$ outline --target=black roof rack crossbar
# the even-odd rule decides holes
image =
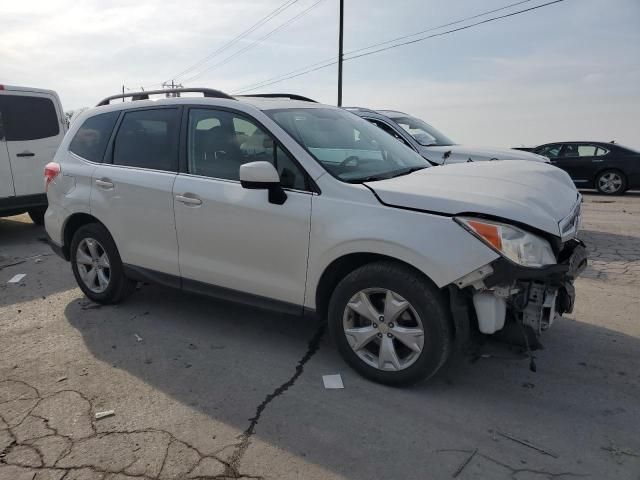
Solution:
[[[150,95],[157,95],[171,93],[202,93],[204,97],[229,99],[233,100],[235,98],[221,91],[207,88],[176,88],[174,89],[167,89],[147,91],[136,92],[114,95],[107,97],[100,101],[97,106],[109,105],[112,100],[128,98],[130,97],[132,101],[143,100],[148,100]]]
[[[239,97],[251,97],[274,98],[286,98],[292,100],[296,100],[315,103],[319,103],[318,102],[310,98],[303,96],[295,94],[281,93],[266,93],[262,94],[256,94],[236,95]]]

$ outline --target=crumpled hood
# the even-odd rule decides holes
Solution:
[[[400,177],[366,183],[375,193],[382,202],[388,205],[453,215],[467,213],[485,214],[524,224],[561,237],[559,222],[571,213],[580,197],[568,174],[554,166],[538,162],[507,161],[462,163],[428,168]]]
[[[468,162],[470,158],[472,161],[501,160],[525,160],[549,163],[549,161],[546,157],[529,152],[511,149],[505,149],[465,145],[453,145],[449,146],[426,146],[420,148],[421,154],[434,163],[442,164],[444,161],[446,164]],[[447,157],[445,162],[444,156],[447,152],[451,152]]]

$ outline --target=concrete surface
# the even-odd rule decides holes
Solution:
[[[42,239],[45,233],[23,216],[0,220],[0,480],[240,478],[301,479],[347,478],[352,479],[546,479],[551,478],[640,479],[640,195],[612,198],[589,194],[585,200],[584,237],[590,249],[593,264],[577,284],[577,311],[557,323],[542,339],[546,349],[537,353],[538,373],[529,372],[527,359],[517,351],[493,344],[484,345],[486,355],[474,362],[458,357],[432,382],[407,389],[391,389],[362,380],[344,364],[319,325],[145,284],[130,300],[120,306],[100,307],[90,303],[76,286],[69,265],[53,255]],[[324,390],[321,375],[341,372],[346,389]],[[20,285],[5,283],[16,273],[28,274]],[[115,415],[95,421],[95,413],[114,409]]]

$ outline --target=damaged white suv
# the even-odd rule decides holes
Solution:
[[[110,104],[111,97],[77,118],[45,173],[49,204],[44,221],[54,249],[69,261],[82,292],[98,303],[116,303],[132,293],[136,282],[144,280],[300,315],[311,312],[327,319],[331,333],[344,359],[363,376],[386,384],[408,384],[434,375],[454,349],[474,332],[492,335],[512,323],[538,335],[558,316],[573,309],[573,281],[586,263],[584,246],[576,237],[580,219],[581,197],[567,173],[545,163],[509,161],[456,164],[445,168],[430,168],[427,160],[365,120],[349,112],[291,95],[286,98],[232,97],[215,90],[197,89],[205,98],[187,97],[183,88],[180,97],[149,101],[150,92],[135,94],[132,101]]]

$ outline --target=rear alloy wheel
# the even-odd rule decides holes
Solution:
[[[136,283],[124,275],[123,265],[114,241],[106,228],[98,224],[88,224],[80,228],[74,235],[70,246],[72,270],[78,284],[87,297],[96,302],[104,304],[118,303],[134,291]]]
[[[614,170],[608,170],[599,174],[596,180],[596,187],[599,192],[608,195],[623,194],[626,189],[626,178],[621,172]]]
[[[109,285],[111,274],[110,263],[108,255],[104,247],[96,240],[92,238],[84,238],[78,245],[76,253],[76,261],[79,274],[86,288],[97,294],[104,292]]]
[[[330,301],[328,318],[330,331],[342,356],[358,372],[371,380],[391,385],[407,385],[429,378],[437,372],[447,359],[451,349],[452,331],[450,316],[442,293],[429,281],[411,268],[392,262],[385,261],[365,265],[346,276],[337,286]]]

